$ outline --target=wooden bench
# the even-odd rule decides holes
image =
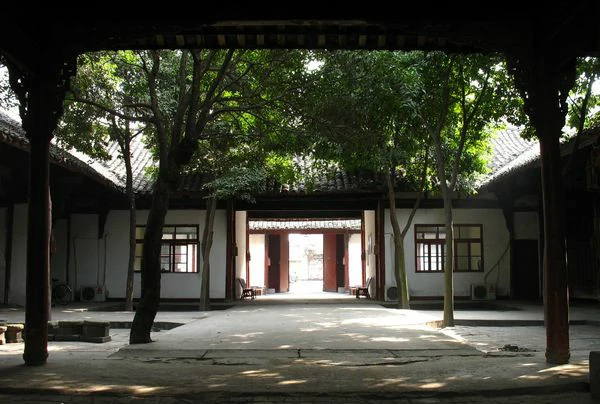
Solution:
[[[356,286],[356,299],[360,298],[360,296],[364,296],[368,299],[370,299],[370,297],[369,288],[372,282],[373,278],[369,277],[367,280],[366,284],[363,288],[363,286]]]
[[[250,300],[254,300],[256,296],[256,292],[255,288],[251,287],[248,287],[245,280],[241,278],[238,278],[238,280],[242,289],[240,300],[244,300],[247,296]]]

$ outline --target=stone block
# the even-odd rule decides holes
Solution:
[[[54,341],[80,341],[82,337],[78,334],[55,334],[53,338]]]
[[[111,336],[90,336],[82,335],[80,339],[80,341],[84,342],[97,343],[103,343],[111,341]]]
[[[84,338],[91,337],[108,337],[110,330],[110,322],[106,321],[87,321],[87,320],[83,322],[83,332],[82,334]]]
[[[75,335],[81,335],[83,332],[83,321],[58,321],[58,328],[56,331],[56,336]]]
[[[7,329],[5,332],[5,339],[7,343],[18,343],[23,342],[22,334],[24,329],[24,325],[22,324],[8,324],[6,325]]]
[[[54,340],[54,338],[58,333],[58,322],[54,321],[49,321],[48,324],[48,340],[50,341]]]

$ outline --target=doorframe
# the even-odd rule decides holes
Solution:
[[[285,252],[286,267],[286,271],[288,278],[287,283],[287,291],[289,291],[289,234],[319,234],[323,235],[327,234],[344,235],[344,248],[345,248],[343,260],[344,270],[344,283],[346,288],[349,288],[349,273],[348,250],[349,235],[361,233],[361,268],[363,283],[365,282],[365,269],[366,271],[364,256],[364,223],[361,219],[361,230],[333,229],[296,229],[292,230],[286,229],[250,230],[248,227],[249,218],[247,216],[246,221],[246,249],[249,255],[249,238],[250,234],[261,234],[265,236],[264,260],[264,284],[269,285],[268,273],[269,265],[268,236],[273,235],[280,235],[280,289],[282,284],[281,279],[282,274],[281,269],[281,260],[284,260],[284,254]],[[246,270],[247,276],[249,279],[249,258],[246,261]]]

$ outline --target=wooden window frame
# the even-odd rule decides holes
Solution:
[[[445,238],[440,238],[440,229],[446,228],[444,224],[414,224],[415,273],[443,273],[445,270]],[[483,224],[454,224],[454,263],[455,273],[471,273],[484,271],[484,261]],[[459,257],[457,253],[458,250],[457,245],[463,243],[467,245],[467,255],[462,257],[467,257],[468,267],[464,268],[458,269]],[[462,237],[460,229],[470,227],[479,227],[479,237]],[[417,234],[424,233],[424,227],[431,228],[436,228],[434,238],[419,238]],[[481,256],[473,256],[471,252],[474,244],[480,244]],[[436,246],[441,249],[441,254],[436,254],[432,255],[432,246]],[[476,268],[472,268],[473,260],[478,258]],[[438,270],[432,268],[432,266],[442,268]],[[427,254],[422,254],[425,249]],[[422,267],[427,265],[427,269]],[[432,265],[434,261],[436,265]]]
[[[163,231],[161,246],[161,264],[165,256],[168,261],[168,268],[162,268],[162,273],[198,273],[198,267],[199,229],[199,225],[187,224],[178,224],[176,225],[168,224],[163,225]],[[134,272],[141,272],[141,260],[142,248],[138,250],[138,246],[143,246],[143,238],[136,237],[136,254],[134,264]],[[176,248],[185,245],[188,249],[191,245],[193,249],[190,253],[186,253],[186,257],[191,254],[190,260],[183,263],[176,260],[178,253]],[[195,233],[192,238],[177,238],[177,234],[191,234],[189,233],[178,233],[177,229],[184,227],[195,228]],[[175,271],[177,264],[185,264],[186,271]],[[135,229],[145,229],[146,225],[138,225]],[[165,254],[162,250],[167,247],[169,251]],[[168,233],[164,232],[165,229],[173,229]],[[171,238],[165,238],[166,234],[171,235]]]

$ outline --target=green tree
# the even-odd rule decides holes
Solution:
[[[136,54],[128,50],[119,52],[100,52],[81,55],[78,60],[77,76],[71,81],[71,90],[65,97],[65,112],[57,130],[57,143],[64,147],[72,147],[94,158],[104,160],[109,158],[108,151],[109,141],[117,143],[120,157],[124,162],[126,171],[125,184],[126,195],[129,203],[129,250],[126,282],[125,309],[129,311],[133,310],[134,267],[136,242],[136,208],[131,157],[131,141],[146,130],[149,122],[148,114],[143,110],[138,110],[145,96],[144,88],[140,86],[139,73],[130,68],[136,59]]]
[[[164,220],[168,207],[170,195],[175,188],[182,173],[196,163],[200,144],[206,142],[217,142],[228,134],[259,134],[276,137],[288,132],[278,129],[288,121],[288,99],[297,97],[296,85],[287,86],[302,70],[294,65],[301,60],[298,53],[279,51],[205,50],[186,50],[182,51],[146,51],[138,53],[139,64],[148,94],[143,106],[148,111],[153,128],[152,145],[159,162],[154,186],[152,202],[145,233],[142,260],[142,296],[133,321],[130,337],[130,344],[151,342],[150,332],[158,307],[160,295],[160,247]],[[212,233],[209,222],[202,242],[204,251],[209,250]],[[204,274],[202,289],[207,290],[208,274]]]
[[[450,327],[454,325],[453,273],[455,269],[452,204],[456,191],[467,191],[471,190],[478,173],[485,172],[485,159],[488,141],[493,125],[508,117],[515,119],[518,110],[519,100],[502,60],[499,55],[449,55],[438,52],[428,53],[422,71],[426,91],[422,106],[421,118],[433,141],[438,185],[444,202],[445,229],[444,276],[444,310],[443,327]]]
[[[313,72],[313,86],[309,87],[304,124],[314,140],[312,148],[315,157],[338,164],[348,170],[366,170],[378,173],[387,190],[394,241],[394,272],[399,293],[399,308],[410,308],[408,280],[405,265],[404,240],[428,182],[428,133],[419,125],[420,101],[424,92],[420,72],[423,54],[416,52],[411,53],[395,52],[315,52],[314,57],[320,61],[321,67]],[[396,190],[399,184],[419,192],[412,210],[403,228],[400,225],[396,208]]]
[[[9,73],[6,67],[3,55],[0,55],[0,108],[6,110],[10,110],[18,107],[18,101],[14,93],[11,88],[9,78]]]
[[[563,168],[563,176],[567,174],[571,168],[579,147],[581,136],[585,129],[594,126],[600,125],[600,94],[594,94],[593,87],[600,77],[600,58],[586,57],[578,59],[577,70],[577,78],[568,98],[569,109],[567,117],[567,125],[575,131],[575,138],[572,146],[572,150]]]

